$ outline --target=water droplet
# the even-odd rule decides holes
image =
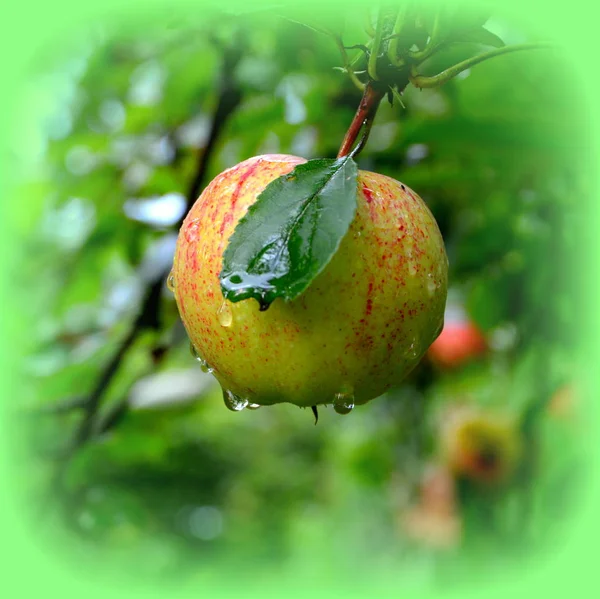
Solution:
[[[240,411],[247,407],[249,403],[247,399],[242,398],[238,396],[229,390],[223,390],[223,397],[225,405],[229,410],[234,411]]]
[[[353,389],[349,386],[344,386],[339,392],[335,394],[333,404],[334,409],[336,413],[344,415],[350,413],[354,407],[354,396]]]
[[[405,255],[407,259],[407,263],[408,273],[412,276],[416,274],[416,269],[415,265],[413,261],[413,248],[411,247],[407,247],[405,251]]]
[[[262,406],[261,405],[253,403],[248,403],[247,408],[247,409],[254,410],[258,409]]]
[[[231,326],[233,319],[233,315],[230,307],[228,302],[224,301],[220,307],[217,312],[217,317],[220,323],[223,327],[227,327]]]
[[[418,348],[416,342],[417,341],[413,341],[405,353],[405,357],[412,358],[416,358],[418,354]]]
[[[185,230],[185,236],[188,242],[193,242],[197,241],[198,237],[198,233],[200,224],[199,219],[193,219],[187,226]]]
[[[167,279],[167,288],[172,292],[176,291],[175,290],[175,277],[173,271],[171,271]]]
[[[200,363],[200,367],[203,372],[211,374],[214,372],[214,369],[208,365],[207,361],[200,355],[194,345],[190,341],[190,352],[195,359]]]
[[[433,278],[432,272],[428,274],[427,289],[428,293],[432,296],[435,292],[438,286]]]
[[[212,374],[214,371],[214,369],[208,365],[208,363],[204,360],[200,358],[199,361],[201,370],[205,373]]]

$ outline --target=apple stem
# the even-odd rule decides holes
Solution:
[[[369,81],[366,86],[356,113],[345,136],[337,156],[339,158],[345,157],[352,152],[353,158],[361,151],[366,143],[373,121],[380,103],[386,93],[387,87],[380,84],[374,81]],[[363,136],[353,152],[352,149],[356,141],[361,130],[363,130]]]
[[[318,421],[318,417],[319,417],[318,413],[318,409],[316,405],[312,405],[311,408],[315,418],[315,423],[313,424],[317,425]]]

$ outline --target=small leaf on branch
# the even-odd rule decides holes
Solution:
[[[223,267],[220,277],[222,291],[225,298],[233,302],[255,297],[263,311],[279,296],[288,302],[299,296],[325,267],[337,250],[355,215],[357,192],[357,165],[349,155],[339,159],[315,159],[299,165],[291,172],[273,181],[267,186],[237,225],[223,256]]]

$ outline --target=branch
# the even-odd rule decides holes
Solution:
[[[405,27],[408,8],[408,3],[402,4],[397,13],[388,47],[388,58],[391,64],[398,66],[403,66],[403,61],[399,56],[399,42]]]
[[[85,407],[88,398],[84,396],[75,396],[73,397],[68,397],[60,401],[45,405],[39,408],[35,408],[34,413],[42,415],[54,415],[70,413],[78,409],[82,409]]]
[[[139,313],[126,337],[122,340],[113,357],[101,373],[93,390],[83,403],[80,402],[76,405],[84,410],[83,418],[75,434],[71,452],[77,449],[85,443],[95,434],[97,415],[103,396],[117,373],[125,355],[143,331],[149,329],[157,330],[161,327],[160,310],[163,284],[168,275],[168,270],[148,284]],[[186,195],[188,211],[196,200],[205,181],[208,167],[218,141],[226,123],[235,111],[241,101],[242,93],[233,76],[236,67],[242,55],[242,48],[223,48],[223,61],[218,100],[212,118],[210,133],[206,145],[199,155],[196,169]],[[101,424],[101,430],[108,430],[124,415],[127,408],[126,403],[120,402],[118,411],[109,420]],[[166,352],[166,348],[161,348],[160,359]],[[181,226],[184,216],[177,225]]]
[[[549,48],[552,44],[540,42],[541,43],[527,43],[508,46],[492,50],[467,59],[449,68],[434,76],[411,75],[409,79],[412,84],[419,89],[424,88],[429,88],[441,86],[463,71],[484,61],[497,56],[517,51]]]
[[[356,113],[343,141],[337,156],[339,158],[343,157],[349,154],[360,132],[364,125],[370,127],[374,118],[380,103],[386,92],[385,88],[370,80],[365,89],[362,98]],[[357,155],[364,145],[366,138],[362,140],[360,146],[354,154]],[[368,129],[366,129],[367,134],[368,136]]]
[[[138,324],[139,318],[127,336],[121,343],[112,359],[102,372],[92,392],[88,398],[83,408],[84,412],[83,418],[76,432],[71,449],[71,451],[75,450],[85,443],[92,433],[94,424],[95,416],[102,398],[110,383],[118,371],[121,362],[124,356],[135,340],[141,330]]]
[[[225,48],[222,68],[222,72],[218,102],[213,115],[208,140],[199,158],[195,175],[191,182],[186,195],[187,203],[186,214],[194,203],[199,195],[204,182],[209,164],[217,142],[225,125],[240,103],[242,98],[242,93],[233,77],[233,73],[241,58],[242,52],[240,48]],[[183,217],[178,225],[183,222]]]
[[[377,72],[377,61],[382,41],[384,25],[384,15],[381,7],[378,12],[375,34],[373,41],[373,48],[369,56],[367,69],[370,78],[376,81],[379,79]]]
[[[341,38],[335,34],[334,39],[342,56],[342,58],[344,65],[343,69],[349,76],[351,80],[356,87],[364,92],[365,84],[360,81],[356,75],[353,68],[350,63],[345,47]]]

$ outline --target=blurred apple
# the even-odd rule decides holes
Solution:
[[[452,406],[445,414],[441,425],[440,438],[441,452],[445,463],[454,475],[477,483],[490,484],[502,483],[508,480],[514,472],[522,452],[522,443],[517,420],[511,415],[499,411],[466,405],[467,406]]]
[[[443,330],[428,350],[428,357],[435,364],[443,368],[456,368],[464,365],[484,355],[487,351],[487,342],[481,331],[464,313],[452,314],[451,310],[447,310]]]

